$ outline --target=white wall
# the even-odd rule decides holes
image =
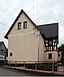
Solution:
[[[57,61],[58,59],[58,55],[57,51],[47,51],[49,52],[44,52],[44,60],[47,61]],[[52,59],[48,59],[48,54],[51,53],[52,53]]]
[[[34,25],[28,20],[30,19],[26,19],[28,18],[23,14],[22,14],[16,23],[8,36],[8,61],[38,61],[38,38],[37,34],[38,36],[38,32],[35,28],[34,30]],[[27,29],[25,29],[17,30],[18,22],[22,22],[23,23],[25,21],[27,21]],[[12,56],[10,56],[10,54],[12,51]]]
[[[42,36],[40,34],[38,42],[39,46],[39,61],[44,61],[44,40]]]

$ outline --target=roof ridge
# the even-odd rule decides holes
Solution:
[[[49,24],[37,25],[37,27],[41,26],[45,26],[50,25],[59,24],[57,23],[51,23]]]

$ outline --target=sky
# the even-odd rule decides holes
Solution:
[[[64,44],[64,0],[0,0],[0,41],[4,41],[5,44],[8,48],[8,40],[4,38],[5,35],[14,21],[17,16],[21,10],[22,9],[26,12],[31,19],[37,24],[41,25],[44,24],[55,23],[59,23],[59,45]]]

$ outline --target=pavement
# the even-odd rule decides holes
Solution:
[[[36,77],[36,75],[39,76],[64,76],[64,72],[51,71],[47,71],[39,70],[29,69],[22,67],[16,67],[4,66],[8,68],[17,70],[26,72],[34,74]]]

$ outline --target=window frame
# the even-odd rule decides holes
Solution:
[[[20,30],[21,28],[21,26],[22,22],[18,22],[18,26],[17,29]]]
[[[24,21],[23,24],[23,29],[27,29],[27,21]]]

